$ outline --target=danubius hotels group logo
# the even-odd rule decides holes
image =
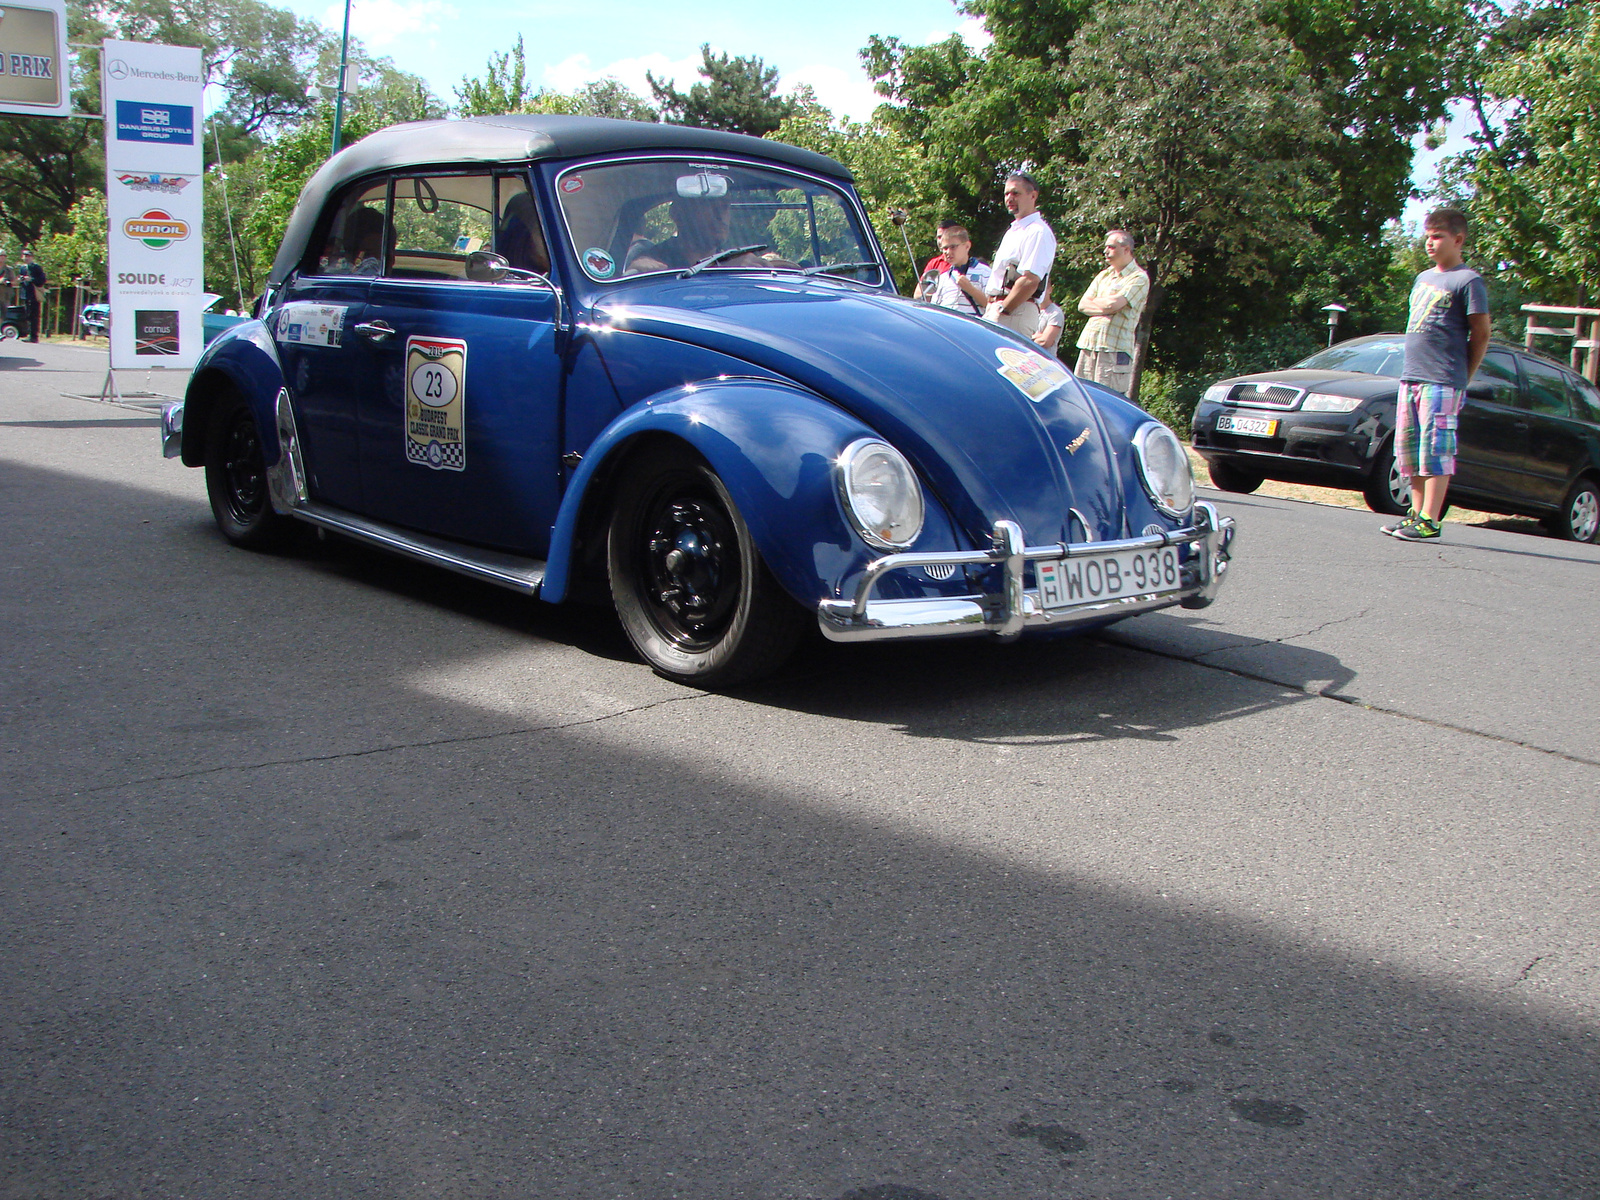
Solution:
[[[151,249],[162,250],[174,242],[186,240],[190,235],[190,226],[185,222],[160,209],[150,209],[140,216],[126,220],[123,225],[124,234],[131,239],[140,241]]]

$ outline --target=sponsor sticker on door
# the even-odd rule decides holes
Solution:
[[[405,361],[406,399],[406,428],[405,451],[407,461],[432,469],[462,471],[465,467],[464,400],[466,341],[457,339],[413,336],[407,338]]]

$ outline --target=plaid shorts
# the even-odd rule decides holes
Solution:
[[[1445,476],[1454,475],[1458,436],[1458,421],[1465,395],[1464,391],[1433,383],[1402,382],[1399,391],[1396,417],[1395,456],[1400,473],[1407,478],[1415,476]]]

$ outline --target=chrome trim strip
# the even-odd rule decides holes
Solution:
[[[1025,547],[1021,528],[1012,521],[996,521],[991,550],[983,551],[890,554],[877,559],[865,569],[852,598],[824,599],[818,606],[818,623],[826,638],[842,642],[967,635],[986,633],[1007,641],[1031,627],[1070,627],[1177,605],[1195,609],[1210,605],[1227,574],[1236,528],[1234,518],[1220,516],[1210,502],[1196,501],[1192,527],[1119,541]],[[1044,609],[1037,591],[1024,588],[1024,564],[1031,561],[1068,559],[1189,544],[1196,551],[1183,566],[1183,586],[1175,592],[1090,601],[1067,608]],[[925,565],[1000,565],[1005,580],[1000,595],[882,600],[871,599],[876,584],[889,570]]]
[[[429,564],[529,595],[536,595],[545,574],[546,565],[543,561],[461,544],[433,536],[389,526],[331,506],[305,502],[292,509],[292,515],[309,523]]]

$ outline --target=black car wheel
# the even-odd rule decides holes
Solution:
[[[215,520],[226,539],[238,546],[259,549],[282,543],[292,523],[272,510],[261,440],[254,416],[243,398],[235,395],[220,399],[209,421],[205,460],[207,490]]]
[[[1364,498],[1369,508],[1374,512],[1387,515],[1403,515],[1410,511],[1411,495],[1409,480],[1399,471],[1391,439],[1376,456],[1372,470],[1364,489]]]
[[[1264,483],[1265,475],[1252,473],[1220,460],[1208,461],[1208,473],[1213,484],[1220,490],[1233,493],[1248,494],[1257,490]]]
[[[1577,481],[1569,492],[1561,510],[1549,524],[1550,529],[1559,536],[1579,542],[1593,542],[1600,531],[1600,487],[1592,477],[1583,477]]]
[[[618,616],[636,650],[659,674],[682,683],[703,688],[730,687],[773,672],[791,655],[805,626],[806,615],[771,576],[724,484],[704,461],[686,449],[652,454],[625,470],[625,482],[613,513],[608,536],[608,563],[612,595]]]

